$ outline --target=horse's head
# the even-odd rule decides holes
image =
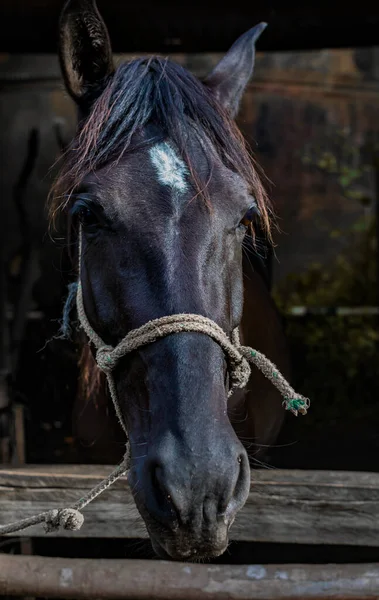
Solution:
[[[259,25],[240,38],[203,83],[181,67],[161,58],[137,59],[114,70],[106,28],[91,0],[66,4],[61,21],[61,62],[67,88],[79,107],[79,127],[57,183],[53,210],[64,207],[81,224],[82,236],[80,276],[86,313],[93,329],[109,344],[116,345],[130,330],[158,317],[180,313],[195,313],[212,319],[229,334],[240,323],[243,303],[242,240],[256,213],[268,224],[266,199],[245,147],[232,119],[253,68],[254,43],[264,26]],[[247,454],[234,433],[227,414],[228,380],[224,355],[218,344],[205,334],[184,332],[168,336],[141,348],[121,360],[114,372],[117,395],[129,433],[132,460],[129,478],[136,504],[146,523],[155,550],[163,557],[186,559],[217,556],[226,549],[229,527],[248,496],[250,476]]]

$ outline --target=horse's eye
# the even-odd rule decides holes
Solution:
[[[258,210],[256,205],[252,205],[248,210],[243,217],[240,222],[240,226],[247,227],[245,228],[249,227],[254,220],[258,214]]]
[[[89,226],[93,225],[97,223],[97,219],[95,214],[94,213],[90,208],[86,206],[82,206],[79,210],[78,215],[81,222],[83,226]]]
[[[88,206],[83,205],[78,209],[77,214],[80,222],[83,227],[88,230],[95,230],[99,224],[98,218],[94,211]]]
[[[78,219],[84,231],[89,234],[94,234],[98,233],[100,229],[106,228],[107,222],[100,204],[83,195],[82,197],[78,195],[76,200],[70,210],[71,216]]]

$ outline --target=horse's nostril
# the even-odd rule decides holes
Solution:
[[[164,520],[169,519],[170,523],[173,518],[177,520],[178,511],[172,497],[170,489],[165,480],[165,468],[160,464],[156,462],[150,464],[149,472],[150,471],[151,484],[151,499],[154,506],[153,511],[159,518]]]
[[[160,509],[164,509],[167,505],[171,498],[169,493],[167,491],[163,482],[163,469],[160,465],[156,464],[151,467],[151,478],[153,490],[156,502]]]
[[[246,501],[249,493],[250,485],[250,469],[248,459],[246,452],[241,452],[237,457],[238,473],[232,495],[229,499],[226,507],[222,510],[220,510],[221,515],[229,528],[234,520],[236,514]]]
[[[237,502],[245,502],[250,489],[250,470],[248,458],[246,451],[241,452],[237,459],[239,466],[239,472],[233,496]]]

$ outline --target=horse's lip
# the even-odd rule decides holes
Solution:
[[[176,554],[176,556],[173,556],[167,552],[163,545],[155,539],[151,537],[151,541],[153,549],[156,553],[160,559],[164,560],[179,561],[186,561],[194,559],[198,556],[196,550],[192,551],[190,550]]]
[[[215,558],[222,555],[226,550],[228,546],[228,541],[223,548],[218,550],[210,556],[201,555],[197,550],[189,550],[173,556],[167,552],[163,545],[151,536],[151,543],[154,551],[158,556],[161,560],[180,561],[185,562],[199,560],[204,560],[208,559]]]
[[[153,549],[153,551],[157,554],[160,559],[165,560],[176,560],[172,556],[168,554],[164,547],[156,540],[152,537],[151,538],[151,542]]]

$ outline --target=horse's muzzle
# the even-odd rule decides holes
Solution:
[[[157,452],[151,457],[147,456],[143,463],[135,472],[131,482],[133,487],[133,479],[138,481],[135,500],[148,529],[154,549],[160,557],[181,560],[193,560],[217,557],[225,551],[228,543],[228,531],[237,513],[247,500],[250,486],[250,472],[247,454],[236,437],[217,449],[217,443],[208,457],[206,452],[200,456],[196,454],[183,456],[180,450],[165,452]]]

